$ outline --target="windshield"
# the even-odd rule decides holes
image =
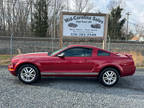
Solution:
[[[55,51],[48,55],[51,56],[52,56],[66,48],[67,47],[64,47],[60,49]]]

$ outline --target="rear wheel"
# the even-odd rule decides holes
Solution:
[[[107,68],[103,70],[100,74],[99,78],[101,83],[105,86],[110,86],[108,87],[113,86],[118,82],[119,78],[119,74],[117,70],[113,68]]]
[[[19,80],[23,82],[24,83],[28,84],[36,82],[40,77],[40,75],[38,69],[34,66],[30,64],[24,64],[26,65],[22,65],[18,70],[18,76]]]

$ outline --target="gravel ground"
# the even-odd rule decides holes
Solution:
[[[99,108],[103,107],[112,108],[143,108],[144,104],[144,69],[138,70],[137,70],[135,75],[129,77],[121,78],[116,86],[109,88],[105,87],[98,83],[96,79],[92,78],[44,78],[39,82],[31,85],[27,85],[22,83],[15,77],[11,75],[8,71],[6,67],[0,67],[0,107],[3,108]]]

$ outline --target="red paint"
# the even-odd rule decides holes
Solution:
[[[9,71],[14,75],[16,76],[16,70],[21,64],[26,63],[30,63],[36,66],[40,70],[41,74],[44,73],[56,73],[58,74],[52,75],[42,75],[45,76],[89,76],[95,76],[99,74],[99,72],[106,67],[113,67],[118,69],[121,77],[125,76],[132,75],[135,73],[135,67],[134,62],[131,56],[131,55],[124,54],[114,53],[97,48],[93,46],[85,45],[71,45],[58,52],[52,56],[48,56],[48,53],[39,53],[23,54],[16,56],[12,59],[11,63],[12,64],[8,66]],[[55,56],[58,54],[70,48],[74,48],[72,47],[78,47],[91,48],[92,50],[92,56],[88,57],[66,57],[62,58]],[[101,50],[110,53],[110,56],[97,56],[98,50]],[[64,73],[69,73],[67,74],[62,74]],[[83,74],[80,73],[85,73]],[[89,74],[86,73],[91,73]]]

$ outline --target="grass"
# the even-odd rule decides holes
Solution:
[[[141,52],[129,51],[131,52],[127,52],[132,55],[134,61],[136,66],[139,67],[144,67],[144,57]]]
[[[10,64],[10,55],[0,55],[0,65],[6,65]]]

